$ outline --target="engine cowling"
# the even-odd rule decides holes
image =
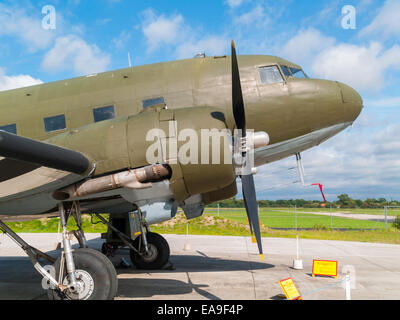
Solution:
[[[231,153],[228,127],[223,112],[216,108],[205,107],[169,110],[164,108],[154,107],[128,119],[127,137],[129,158],[131,167],[139,167],[156,163],[166,163],[172,168],[171,186],[176,200],[181,202],[195,195],[208,194],[232,185],[236,179]]]
[[[48,142],[81,152],[96,162],[95,176],[103,176],[115,172],[119,172],[132,168],[140,168],[157,163],[168,164],[171,169],[172,173],[169,183],[174,199],[179,202],[182,208],[186,207],[190,217],[194,217],[200,215],[205,204],[228,198],[236,194],[236,177],[234,167],[232,163],[232,155],[227,121],[222,111],[216,108],[204,107],[168,110],[164,104],[148,108],[136,115],[92,124],[63,134],[52,138]],[[150,154],[153,153],[153,159],[148,159]]]

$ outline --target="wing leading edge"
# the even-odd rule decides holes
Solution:
[[[6,158],[0,161],[0,168],[7,169],[7,176],[12,176],[14,170],[14,174],[25,173],[29,170],[33,170],[41,166],[64,171],[81,175],[89,170],[91,163],[85,156],[78,152],[70,150],[46,143],[15,135],[0,130],[0,156]]]

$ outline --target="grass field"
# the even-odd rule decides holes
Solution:
[[[362,220],[351,219],[338,217],[333,217],[321,215],[301,213],[303,212],[298,210],[296,216],[293,208],[288,208],[270,209],[260,208],[260,219],[263,224],[271,228],[296,228],[296,221],[297,223],[297,228],[326,228],[347,229],[385,229],[385,223],[381,222]],[[247,217],[244,209],[220,209],[220,216],[229,219],[235,220],[243,223],[247,223]],[[207,214],[217,215],[217,209],[206,209]],[[290,212],[284,212],[286,211],[292,211]]]
[[[297,218],[299,228],[309,228],[310,230],[282,230],[278,228],[295,228],[294,213],[285,213],[262,209],[260,213],[262,237],[295,238],[297,234],[304,239],[338,240],[347,241],[374,242],[400,244],[400,231],[396,230],[389,225],[389,230],[384,230],[384,223],[377,223],[373,221],[367,221],[333,217],[333,228],[345,228],[349,231],[330,229],[330,217],[300,213]],[[212,235],[249,236],[250,232],[245,211],[241,209],[220,210],[220,216],[217,216],[217,210],[207,209],[205,214],[201,217],[188,221],[181,212],[175,218],[158,225],[151,226],[151,231],[163,234],[186,234],[187,230],[194,235]],[[59,229],[59,218],[52,218],[21,222],[7,223],[13,230],[19,233],[57,233]],[[106,227],[102,224],[92,224],[90,216],[84,214],[82,218],[84,231],[88,233],[101,233],[106,232]],[[72,218],[69,223],[71,230],[76,226]],[[93,218],[94,222],[98,222],[98,218]]]
[[[345,209],[337,208],[332,208],[332,212],[337,213],[347,213],[375,215],[379,215],[383,216],[384,214],[384,209],[351,209],[343,208]],[[329,207],[327,208],[297,208],[298,213],[299,212],[322,212],[329,213],[331,209]],[[388,211],[388,215],[391,216],[400,216],[400,208],[389,208]],[[281,211],[294,211],[294,210],[293,206],[292,208],[271,208],[272,210]]]
[[[182,214],[178,214],[175,219],[156,226],[151,227],[152,231],[161,233],[172,234],[186,234],[188,228],[189,234],[198,235],[221,235],[244,236],[249,236],[250,232],[245,217],[241,213],[234,212],[217,216],[214,214],[206,214],[199,218],[193,220],[187,221]],[[280,230],[272,229],[264,224],[265,220],[261,214],[261,229],[263,237],[290,238],[294,238],[298,235],[304,239],[334,240],[347,241],[370,242],[400,244],[400,231],[391,228],[387,231],[383,229],[371,230],[354,230],[345,231],[325,229],[317,226],[311,230]],[[282,221],[283,225],[286,222]]]

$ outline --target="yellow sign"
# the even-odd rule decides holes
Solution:
[[[288,300],[302,300],[302,298],[299,292],[292,279],[293,278],[287,278],[289,279],[281,280],[279,283],[285,295]]]
[[[338,277],[338,263],[337,261],[319,260],[313,260],[313,267],[312,276],[315,277],[316,275],[321,276],[330,276],[335,278],[336,280]]]

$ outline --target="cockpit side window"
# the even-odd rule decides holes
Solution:
[[[262,83],[265,84],[269,84],[280,83],[284,82],[284,79],[278,67],[279,66],[270,66],[266,67],[263,67],[259,68],[260,75]]]
[[[283,65],[281,65],[281,68],[286,77],[291,77],[292,75],[290,72],[288,67]]]
[[[290,69],[293,76],[293,77],[298,78],[304,79],[308,78],[305,74],[302,69],[295,68],[291,67]]]

